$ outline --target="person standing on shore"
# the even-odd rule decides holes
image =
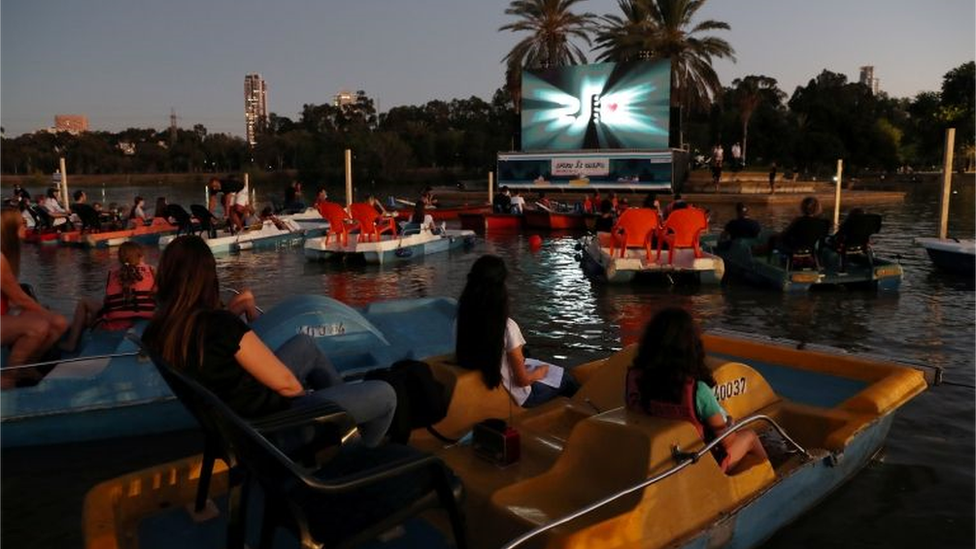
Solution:
[[[724,152],[722,145],[718,142],[712,149],[711,163],[712,177],[716,192],[718,191],[722,171]]]
[[[743,166],[742,156],[741,152],[741,148],[738,142],[733,144],[731,149],[732,159],[732,168],[733,172],[737,172],[741,170]]]
[[[773,162],[770,169],[769,174],[769,193],[772,194],[775,192],[775,181],[777,173],[777,166],[776,162]]]

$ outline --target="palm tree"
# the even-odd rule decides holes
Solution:
[[[712,66],[713,58],[728,58],[735,62],[734,50],[725,39],[703,34],[710,31],[731,29],[728,24],[720,21],[706,20],[693,25],[692,20],[707,0],[617,0],[625,17],[607,16],[602,17],[603,24],[597,36],[598,49],[604,50],[597,60],[622,62],[643,59],[669,59],[671,63],[671,106],[694,108],[705,108],[722,92],[722,86]]]
[[[506,80],[517,108],[520,94],[516,87],[519,83],[522,68],[549,68],[586,62],[586,56],[580,47],[572,43],[572,39],[580,40],[588,46],[592,45],[590,35],[597,17],[591,13],[576,14],[571,11],[574,5],[584,0],[512,0],[504,13],[517,17],[517,21],[500,27],[498,31],[526,32],[531,33],[516,44],[503,60],[507,65]]]
[[[763,76],[748,76],[742,79],[735,79],[732,83],[733,90],[739,107],[743,133],[742,146],[742,162],[745,163],[747,156],[748,126],[751,116],[758,107],[767,97],[778,104],[786,95],[777,88],[777,82],[774,78]]]

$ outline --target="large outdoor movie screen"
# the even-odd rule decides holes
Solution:
[[[670,62],[664,60],[624,64],[607,63],[571,66],[554,69],[523,72],[521,124],[522,128],[522,151],[555,151],[593,149],[666,149],[669,142]]]

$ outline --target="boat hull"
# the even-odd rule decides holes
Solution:
[[[514,214],[480,213],[476,214],[462,213],[459,217],[462,229],[471,230],[480,233],[488,231],[517,231],[522,228],[523,216]]]
[[[490,212],[490,206],[486,204],[481,205],[469,205],[441,207],[425,209],[425,214],[431,215],[435,222],[457,220],[461,214],[481,214]],[[407,206],[397,209],[402,219],[409,219],[413,212],[413,206]]]
[[[436,235],[428,231],[407,235],[392,237],[386,236],[378,242],[359,241],[359,234],[349,235],[349,244],[344,246],[334,237],[329,237],[329,243],[325,237],[308,239],[303,247],[304,256],[310,260],[324,260],[358,258],[370,264],[380,264],[417,259],[429,255],[469,246],[473,243],[474,233],[468,230],[448,230],[442,235]]]
[[[539,209],[541,210],[528,210],[523,214],[525,227],[529,229],[558,230],[593,230],[599,216],[592,214],[551,212]]]
[[[963,274],[971,274],[976,273],[976,241],[972,240],[958,239],[916,238],[915,243],[924,247],[933,264],[939,269],[949,272]]]
[[[259,229],[246,230],[234,235],[227,234],[220,232],[214,239],[205,234],[201,236],[214,253],[236,253],[241,251],[275,249],[296,245],[301,243],[307,238],[322,234],[326,229],[320,226],[313,229],[302,228],[297,222],[289,223],[286,229],[279,229],[270,221],[265,221]],[[176,234],[159,238],[159,247],[165,247],[176,238]]]

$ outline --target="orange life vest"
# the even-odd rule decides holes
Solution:
[[[133,284],[127,294],[120,281],[118,269],[110,271],[107,282],[104,304],[99,316],[101,322],[100,327],[109,330],[115,330],[128,329],[134,320],[151,318],[155,309],[155,273],[151,266],[140,264],[138,268],[143,278]]]

